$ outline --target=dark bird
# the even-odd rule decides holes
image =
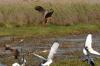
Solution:
[[[5,46],[4,44],[5,50],[10,50],[13,54],[15,59],[18,59],[19,55],[20,57],[20,52],[21,52],[18,48],[12,47],[11,46],[6,44]],[[18,42],[21,43],[23,42],[23,39],[22,39]],[[22,49],[22,48],[21,47],[21,49]]]
[[[87,47],[83,47],[85,48],[82,50],[85,51],[84,55],[85,53],[84,60],[82,61],[87,61],[87,63],[91,66],[95,66],[95,64],[93,58],[91,57]]]
[[[5,50],[9,50],[14,54],[14,58],[17,59],[18,59],[18,58],[20,54],[20,51],[19,53],[18,49],[15,48],[10,46],[11,45],[5,45]]]
[[[47,10],[40,6],[36,6],[35,9],[36,10],[42,14],[43,15],[44,23],[46,24],[47,23],[49,18],[53,16],[52,15],[54,11],[55,10],[51,9]]]

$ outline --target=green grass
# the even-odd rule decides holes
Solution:
[[[57,62],[58,61],[54,62],[54,65],[52,66],[89,66],[87,62],[83,62],[79,59],[68,59],[70,60],[66,59],[68,60],[61,60]],[[95,59],[95,62],[96,66],[99,66],[100,64],[99,63],[99,59]]]
[[[52,62],[51,66],[88,66],[90,65],[86,62],[81,61],[80,58],[73,59],[69,59],[65,58],[67,59],[61,59],[53,60],[53,64]],[[27,64],[30,65],[38,66],[41,62],[40,60],[35,60],[37,59],[33,60],[32,58],[34,57],[32,55],[31,59],[28,59]],[[11,66],[12,63],[17,62],[17,60],[13,59],[9,60],[6,60],[6,64],[9,66]],[[99,64],[100,59],[94,59],[95,63],[96,66],[100,66],[100,62]]]
[[[5,27],[1,27],[0,30],[0,35],[11,35],[26,36],[33,36],[31,35],[38,36],[62,36],[68,34],[66,35],[75,34],[79,34],[92,33],[99,32],[100,26],[100,24],[74,24],[76,25],[66,26],[53,25],[43,26],[32,26],[26,27],[28,26],[20,27],[8,27],[10,28]]]

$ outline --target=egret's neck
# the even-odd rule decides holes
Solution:
[[[90,53],[87,47],[85,47],[86,53],[87,51],[87,56],[91,55],[90,54]]]

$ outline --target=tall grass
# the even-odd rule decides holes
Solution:
[[[71,4],[66,3],[62,4],[58,3],[55,4],[47,2],[46,3],[40,2],[32,2],[34,3],[24,4],[26,3],[18,4],[1,4],[0,7],[0,26],[11,27],[27,26],[34,25],[39,25],[42,20],[42,15],[36,11],[35,12],[34,8],[36,5],[40,5],[47,9],[52,8],[54,9],[54,13],[51,20],[49,20],[49,23],[53,24],[62,25],[70,25],[78,23],[97,23],[95,22],[99,23],[100,21],[100,4],[94,3],[96,4],[84,3],[69,3]]]
[[[71,34],[75,33],[76,34],[80,33],[95,32],[97,31],[98,33],[100,26],[99,28],[100,22],[100,4],[97,3],[92,3],[88,2],[85,0],[87,2],[80,1],[82,0],[77,0],[78,2],[76,3],[75,4],[73,0],[70,1],[68,0],[65,1],[65,0],[60,1],[60,0],[56,2],[57,1],[51,0],[53,2],[44,2],[41,0],[34,2],[32,0],[32,3],[28,2],[27,2],[28,0],[26,1],[25,2],[21,1],[20,3],[6,4],[0,4],[0,35],[31,35],[58,35]],[[48,26],[41,26],[42,19],[42,15],[33,8],[36,6],[39,5],[47,9],[53,8],[54,9],[54,13],[51,19],[49,22]],[[72,26],[67,26],[70,25]],[[92,1],[94,2],[94,0]],[[59,25],[61,26],[58,26]],[[65,26],[62,26],[63,25]]]

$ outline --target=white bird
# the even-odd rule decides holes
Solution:
[[[51,48],[50,53],[49,51],[48,58],[47,59],[41,56],[34,53],[32,54],[38,57],[43,60],[43,63],[40,64],[40,66],[50,66],[50,65],[53,61],[52,60],[54,56],[55,52],[56,53],[59,46],[59,43],[58,42],[54,42],[54,43]]]
[[[85,48],[86,46],[88,50],[91,54],[100,55],[100,53],[96,51],[92,48],[92,35],[90,34],[89,33],[86,39],[85,46]],[[87,54],[85,50],[83,48],[83,53],[86,54]]]
[[[13,63],[12,66],[20,66],[20,64],[18,63]]]
[[[91,57],[87,47],[86,46],[83,50],[83,52],[85,55],[83,61],[87,61],[87,63],[91,66],[95,66],[95,64],[93,58]]]
[[[95,66],[95,64],[93,58],[89,55],[91,54],[100,55],[100,53],[94,50],[93,51],[92,44],[92,35],[90,34],[89,33],[86,39],[85,46],[83,49],[83,52],[85,56],[83,56],[85,57],[81,59],[84,61],[88,61],[86,62],[91,66]]]
[[[25,66],[26,64],[26,59],[23,57],[25,56],[23,56],[20,61],[21,62],[16,63],[18,62],[12,64],[12,66]]]

